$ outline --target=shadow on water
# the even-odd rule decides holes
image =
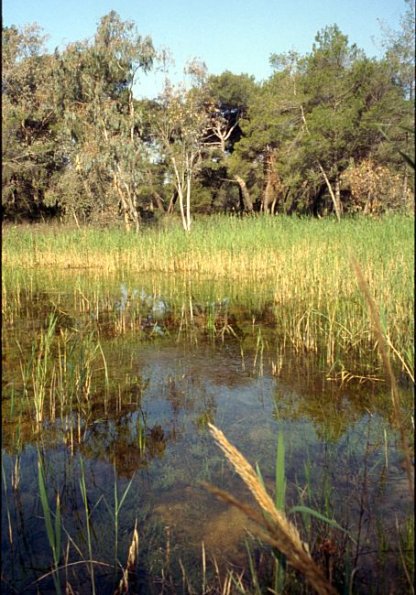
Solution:
[[[207,481],[248,501],[249,495],[216,448],[207,431],[207,422],[214,422],[252,463],[257,462],[268,490],[274,492],[276,439],[283,432],[286,447],[287,505],[304,504],[335,520],[354,537],[349,546],[356,575],[357,592],[366,592],[377,575],[381,592],[387,592],[391,581],[402,584],[397,525],[410,517],[411,506],[396,436],[389,423],[389,395],[382,382],[341,383],[328,380],[316,357],[281,349],[268,300],[255,307],[227,298],[171,301],[140,287],[131,291],[123,284],[106,305],[71,301],[74,296],[54,296],[45,292],[25,297],[22,292],[2,332],[4,345],[2,471],[2,593],[54,593],[50,537],[47,533],[39,489],[38,464],[42,462],[53,528],[60,531],[60,579],[79,593],[89,593],[94,581],[97,593],[113,593],[120,579],[120,570],[125,564],[136,518],[140,536],[139,560],[133,580],[133,592],[176,592],[186,567],[188,583],[197,582],[202,572],[201,543],[209,561],[216,560],[219,567],[248,568],[245,540],[253,528],[241,512],[225,506],[200,486]],[[325,537],[346,545],[346,539],[301,517],[311,548],[319,552]],[[49,348],[41,341],[51,309],[56,314],[55,336]],[[35,422],[32,401],[43,396],[41,417]],[[36,382],[49,349],[43,389]],[[85,478],[88,507],[79,487]]]

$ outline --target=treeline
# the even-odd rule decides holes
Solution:
[[[209,75],[204,64],[195,61],[187,65],[188,86],[171,84],[167,73],[163,92],[156,99],[136,100],[133,93],[139,75],[165,62],[166,55],[156,51],[150,38],[138,35],[134,22],[123,22],[114,10],[102,18],[92,40],[70,43],[62,51],[46,52],[43,33],[36,25],[3,27],[2,83],[3,131],[2,205],[4,219],[19,220],[55,217],[112,224],[122,220],[127,228],[139,229],[144,220],[178,211],[185,230],[190,230],[193,212],[255,212],[312,214],[318,217],[333,213],[339,220],[344,213],[377,213],[389,210],[410,210],[414,203],[414,111],[414,4],[407,1],[399,32],[385,32],[385,53],[381,59],[370,59],[333,24],[317,34],[310,53],[303,55],[293,52],[269,57],[274,73],[261,84],[248,74]]]

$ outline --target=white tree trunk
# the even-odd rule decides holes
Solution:
[[[339,181],[337,185],[336,194],[333,189],[330,181],[327,176],[325,171],[322,166],[320,162],[318,162],[319,168],[323,176],[329,192],[333,203],[334,209],[338,222],[341,220],[341,210],[340,206],[339,187]]]

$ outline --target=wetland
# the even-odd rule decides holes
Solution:
[[[243,510],[215,497],[207,483],[254,507],[252,494],[221,452],[210,432],[213,423],[259,472],[266,490],[277,500],[302,537],[329,584],[340,593],[410,593],[413,582],[413,496],[409,487],[405,450],[413,441],[413,280],[411,219],[332,224],[308,221],[294,222],[265,219],[252,222],[231,220],[220,229],[200,226],[189,239],[169,231],[132,240],[100,231],[93,242],[83,230],[64,231],[14,227],[4,230],[2,301],[3,390],[2,407],[2,591],[6,593],[124,593],[211,593],[310,592],[307,583],[265,538]],[[399,413],[392,407],[392,390],[380,356],[369,310],[350,263],[356,254],[370,291],[376,300],[394,374]]]

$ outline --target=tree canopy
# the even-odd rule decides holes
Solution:
[[[413,209],[414,119],[414,6],[407,0],[400,31],[384,31],[384,55],[379,59],[369,59],[334,23],[317,32],[309,53],[301,55],[294,51],[270,55],[271,76],[259,84],[252,75],[226,71],[218,75],[209,74],[204,64],[194,60],[187,66],[188,86],[172,85],[166,72],[166,86],[161,96],[139,101],[133,96],[138,73],[150,70],[164,57],[154,49],[151,38],[140,36],[133,21],[122,21],[114,10],[100,19],[95,35],[89,40],[71,42],[61,51],[47,52],[44,33],[35,23],[22,28],[4,27],[2,31],[3,167],[3,217],[16,220],[55,217],[106,223],[124,222],[125,228],[139,230],[143,220],[179,210],[184,230],[191,230],[191,212],[294,213],[321,216],[361,212],[367,214],[396,209]]]

